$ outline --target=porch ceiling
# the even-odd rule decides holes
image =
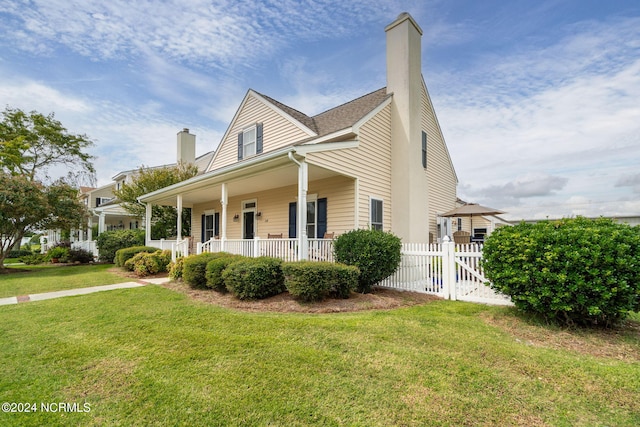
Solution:
[[[222,199],[222,184],[227,183],[228,197],[244,195],[298,184],[298,166],[285,157],[231,173],[222,175],[212,174],[211,179],[203,179],[195,185],[186,185],[178,191],[173,191],[153,200],[153,204],[176,206],[178,194],[182,194],[183,206],[187,207],[200,203]],[[308,169],[309,182],[341,175],[335,171],[309,164]]]

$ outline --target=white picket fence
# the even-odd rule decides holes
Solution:
[[[466,301],[497,305],[512,305],[510,298],[495,291],[488,284],[488,280],[484,275],[480,261],[482,257],[482,246],[477,244],[457,245],[451,242],[447,242],[440,244],[403,244],[401,262],[399,268],[393,275],[377,284],[382,287],[433,294],[446,299]]]
[[[446,242],[441,244],[419,244],[407,243],[402,245],[402,255],[401,262],[396,272],[391,276],[376,285],[381,287],[432,294],[447,299],[498,305],[512,305],[510,298],[496,292],[487,285],[488,281],[484,275],[480,261],[482,257],[482,246],[477,244],[457,245],[452,242]],[[277,239],[235,239],[221,240],[213,239],[197,245],[196,253],[223,251],[251,257],[268,256],[279,258],[285,261],[295,261],[299,259],[298,250],[299,240],[287,238]],[[308,239],[307,260],[334,262],[332,239]]]

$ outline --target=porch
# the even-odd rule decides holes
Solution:
[[[178,224],[182,224],[182,208],[191,208],[191,228],[189,237],[178,236],[174,241],[152,241],[148,232],[145,244],[164,249],[171,249],[174,257],[197,253],[222,251],[249,256],[272,256],[287,260],[304,260],[333,261],[333,254],[331,237],[359,227],[360,216],[362,201],[358,191],[358,180],[344,173],[309,163],[302,157],[294,155],[292,151],[284,151],[262,159],[249,160],[243,164],[202,175],[140,198],[147,205],[146,229],[150,231],[152,205],[175,206],[178,211]],[[368,198],[363,201],[368,205]]]

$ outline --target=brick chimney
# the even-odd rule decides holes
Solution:
[[[185,128],[181,131],[177,133],[177,162],[191,163],[195,163],[195,140],[196,136],[189,133],[189,128]]]

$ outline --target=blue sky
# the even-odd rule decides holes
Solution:
[[[255,89],[307,114],[312,115],[385,86],[385,27],[404,11],[410,12],[423,29],[423,73],[459,178],[458,194],[462,199],[506,210],[510,219],[555,217],[578,215],[640,215],[640,2],[634,0],[473,1],[469,0],[414,1],[388,0],[298,1],[188,1],[0,0],[0,106],[52,113],[73,133],[86,133],[92,140],[99,185],[105,184],[119,171],[175,161],[175,134],[185,126],[197,135],[198,155],[214,150],[248,88]]]

